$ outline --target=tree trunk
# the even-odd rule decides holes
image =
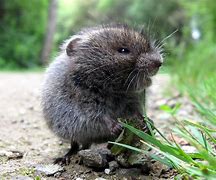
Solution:
[[[41,64],[43,65],[47,65],[49,61],[50,56],[53,43],[54,35],[56,28],[56,24],[57,6],[57,0],[50,0],[49,2],[49,6],[48,19],[47,28],[45,37],[42,51],[41,56]]]

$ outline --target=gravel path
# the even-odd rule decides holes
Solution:
[[[47,128],[42,116],[40,106],[40,89],[43,77],[42,73],[0,73],[0,151],[0,179],[34,179],[37,174],[34,167],[46,164],[51,164],[54,157],[64,154],[65,150],[69,145],[64,144]],[[148,95],[148,115],[154,120],[157,127],[167,127],[169,117],[162,112],[157,108],[161,105],[169,101],[173,102],[166,97],[165,98],[162,92],[168,87],[169,81],[169,77],[166,75],[158,75]],[[44,176],[40,179],[75,179],[79,177],[85,179],[94,179],[100,176],[106,179],[118,179],[118,175],[111,175],[113,176],[104,175],[103,172],[95,172],[85,167],[78,165],[76,157],[69,166],[64,167],[64,173],[57,173],[53,176],[48,177]],[[186,108],[188,112],[181,111],[187,114],[191,109],[191,105]],[[151,179],[153,178],[147,177],[145,179]],[[156,177],[152,179],[157,179]]]

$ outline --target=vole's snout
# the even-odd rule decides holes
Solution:
[[[151,60],[150,65],[149,66],[153,68],[159,68],[162,64],[163,63],[159,60]]]
[[[157,73],[159,69],[162,64],[163,61],[161,55],[158,53],[147,53],[142,55],[141,55],[137,62],[137,68],[140,69],[141,69],[148,73],[146,74],[149,76],[153,76]]]
[[[150,58],[152,59],[146,58],[142,58],[137,62],[137,66],[142,69],[158,69],[162,64],[161,60],[159,59],[154,59]]]

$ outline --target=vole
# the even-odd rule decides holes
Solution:
[[[151,85],[151,77],[157,73],[163,61],[161,48],[154,43],[143,31],[141,32],[124,24],[110,24],[108,25],[103,25],[91,28],[87,28],[82,30],[67,40],[65,42],[61,48],[61,52],[50,65],[46,72],[42,93],[42,107],[44,116],[48,125],[53,131],[56,134],[62,138],[71,142],[71,150],[62,158],[57,159],[55,162],[68,163],[71,155],[75,153],[80,149],[84,149],[89,148],[92,143],[100,143],[115,139],[123,129],[117,118],[125,118],[142,119],[143,110],[142,106],[144,102],[142,100],[144,89]]]

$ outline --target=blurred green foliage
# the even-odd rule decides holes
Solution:
[[[188,21],[196,16],[197,24],[201,31],[201,36],[200,40],[187,42],[182,40],[181,45],[184,44],[183,46],[178,48],[178,45],[175,49],[175,53],[170,57],[170,60],[175,62],[171,68],[171,73],[174,75],[180,90],[181,89],[184,93],[186,91],[196,96],[198,100],[204,103],[205,102],[213,108],[215,109],[216,103],[215,99],[216,95],[215,87],[216,79],[216,22],[216,5],[214,0],[198,1],[195,3],[190,3],[185,0],[181,2],[186,11],[186,16]],[[184,28],[185,38],[189,36],[190,30],[189,25]]]
[[[147,28],[145,28],[151,36],[156,36],[160,39],[162,39],[177,29],[179,29],[178,33],[176,33],[176,37],[181,37],[181,27],[184,21],[184,13],[178,1],[174,0],[165,0],[162,2],[159,0],[117,0],[119,1],[111,0],[87,0],[89,1],[81,0],[76,0],[70,1],[66,0],[62,0],[60,4],[59,10],[58,23],[58,30],[56,36],[56,40],[58,44],[63,41],[69,34],[72,35],[83,27],[96,25],[97,24],[104,24],[114,22],[126,23],[132,26],[143,26]]]
[[[199,70],[195,66],[194,59],[196,59],[196,66],[200,63],[205,64],[206,72],[208,68],[212,69],[215,54],[214,51],[216,37],[215,33],[216,25],[216,3],[212,0],[199,0],[195,1],[179,0],[117,0],[58,0],[57,27],[55,35],[55,44],[52,53],[54,56],[58,51],[58,47],[64,40],[78,31],[83,27],[104,23],[115,22],[124,22],[134,26],[142,26],[146,27],[148,33],[152,36],[162,40],[176,30],[179,30],[169,38],[165,40],[166,59],[165,63],[171,66],[175,73],[177,68],[181,78],[183,77],[181,73],[191,73],[191,69],[195,70],[192,74],[201,76]],[[49,0],[15,0],[11,1],[5,0],[0,0],[0,43],[1,47],[0,52],[0,68],[31,68],[36,66],[40,66],[40,61],[41,51],[46,31],[47,19]],[[196,41],[191,38],[192,25],[193,20],[201,33],[201,38]],[[204,59],[209,59],[209,67],[205,63]],[[202,52],[201,56],[196,52]],[[189,68],[186,71],[185,67]]]
[[[26,68],[32,68],[40,64],[40,54],[47,22],[48,1],[44,0],[12,0],[14,1],[6,0],[1,0],[0,3],[0,63],[0,67],[5,69]]]

